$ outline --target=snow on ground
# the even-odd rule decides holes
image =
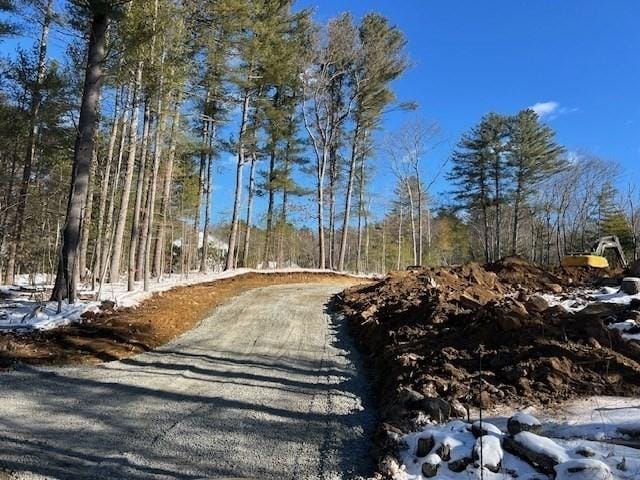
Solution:
[[[77,302],[72,305],[64,303],[59,313],[57,302],[48,302],[51,285],[46,282],[51,280],[42,275],[17,277],[16,285],[0,287],[0,331],[9,331],[26,332],[34,330],[48,330],[80,321],[83,314],[88,311],[97,311],[103,301],[111,301],[115,303],[116,308],[133,307],[157,293],[166,291],[179,286],[186,286],[229,278],[248,273],[332,273],[326,270],[295,268],[260,270],[242,268],[233,270],[203,274],[199,273],[166,275],[160,281],[152,280],[148,291],[144,292],[142,282],[137,282],[134,290],[128,292],[126,283],[105,284],[99,294],[88,286],[79,288]],[[364,275],[360,278],[372,278]]]
[[[623,293],[620,288],[607,287],[603,287],[599,289],[574,289],[562,294],[543,294],[542,297],[552,306],[560,305],[570,312],[576,313],[595,303],[621,305],[629,305],[635,300],[640,302],[640,294],[630,295]],[[609,328],[620,331],[626,340],[631,340],[640,341],[640,326],[633,320],[624,320],[626,321],[615,322],[608,325]]]
[[[506,432],[497,437],[494,432],[497,427],[488,421],[483,424],[484,429],[493,432],[476,440],[471,430],[471,424],[460,421],[453,421],[447,424],[427,426],[423,431],[411,433],[403,437],[400,460],[401,464],[395,469],[394,476],[395,480],[422,480],[429,477],[422,474],[423,463],[428,463],[430,468],[440,460],[437,472],[432,478],[447,480],[478,479],[483,478],[487,480],[545,480],[554,478],[558,480],[628,480],[640,478],[640,451],[634,448],[587,440],[570,440],[538,435],[528,432],[520,432],[512,438],[529,450],[555,459],[555,476],[543,473],[521,457],[503,450],[502,445],[508,436]],[[455,460],[452,447],[450,460],[442,460],[438,452],[442,453],[441,446],[443,442],[455,445],[456,458],[467,457],[469,464],[461,471],[455,471],[450,468]],[[419,439],[430,437],[435,441],[425,457],[417,456]],[[482,443],[484,469],[480,471],[479,448]],[[506,418],[502,423],[506,424]]]
[[[640,435],[640,398],[593,396],[587,398],[571,400],[549,409],[538,407],[529,407],[525,409],[526,413],[533,415],[541,421],[543,434],[550,437],[568,439],[582,439],[598,441],[613,440],[632,440],[628,432],[637,431]],[[491,411],[488,417],[488,421],[501,428],[506,428],[507,418],[511,413],[511,407],[500,407]]]

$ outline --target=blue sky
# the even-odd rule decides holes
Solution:
[[[300,0],[299,7],[314,7],[317,19],[324,21],[344,11],[351,11],[357,19],[372,9],[385,15],[406,34],[413,66],[395,86],[400,101],[416,100],[420,106],[415,115],[441,123],[444,143],[424,161],[426,178],[446,158],[462,133],[471,127],[488,111],[511,113],[539,103],[548,113],[543,117],[557,132],[559,141],[570,150],[584,150],[622,165],[621,185],[630,179],[640,180],[637,167],[640,157],[640,32],[637,25],[640,18],[640,2],[636,0],[599,1],[593,0],[394,0]],[[220,164],[226,175],[217,175],[214,197],[214,212],[217,220],[229,213],[234,172],[227,158],[223,158]],[[376,160],[376,175],[372,185],[378,205],[391,197],[393,186],[388,165],[381,154]],[[392,114],[386,121],[386,128],[397,128],[406,114]],[[444,202],[447,185],[443,179],[433,187],[437,198]],[[2,50],[14,48],[15,41],[1,44]],[[59,47],[64,39],[55,41]]]
[[[638,180],[637,168],[640,158],[640,80],[640,2],[633,0],[611,2],[591,0],[538,0],[534,1],[500,0],[395,0],[322,0],[316,8],[317,16],[323,20],[348,9],[358,18],[371,9],[384,14],[406,34],[413,67],[396,85],[399,98],[417,100],[420,105],[419,115],[440,122],[448,142],[434,156],[445,156],[463,131],[474,125],[485,112],[492,111],[510,113],[542,102],[551,112],[544,117],[557,132],[559,141],[571,150],[585,150],[621,164],[625,172]],[[438,182],[437,189],[447,189],[443,182]],[[400,121],[397,116],[389,121],[390,125]],[[304,0],[303,5],[315,5],[313,1]],[[426,159],[426,165],[439,159]],[[377,183],[382,193],[382,183]]]

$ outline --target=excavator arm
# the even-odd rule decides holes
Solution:
[[[617,236],[607,236],[601,238],[593,245],[592,250],[593,254],[599,256],[604,257],[607,250],[613,250],[616,257],[621,266],[626,269],[628,267],[621,244]]]

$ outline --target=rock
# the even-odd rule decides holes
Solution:
[[[424,395],[423,395],[418,392],[407,387],[401,387],[398,392],[397,398],[399,403],[403,405],[410,405],[414,403],[417,403],[424,399]]]
[[[445,442],[439,445],[435,453],[443,460],[445,461],[449,461],[451,457],[451,448],[449,444]]]
[[[622,426],[617,428],[617,431],[622,434],[630,437],[635,439],[640,438],[640,424],[630,424],[632,425]]]
[[[459,473],[465,470],[467,466],[473,462],[473,459],[469,457],[462,457],[448,462],[448,467],[452,472]]]
[[[556,476],[556,480],[612,480],[613,477],[608,466],[599,460],[589,459],[579,459],[567,461],[555,467]]]
[[[433,420],[441,423],[447,420],[451,417],[451,405],[443,399],[438,397],[434,397],[432,398],[425,398],[419,402],[421,409]]]
[[[471,427],[471,431],[475,438],[478,438],[487,435],[491,435],[495,436],[499,438],[503,435],[500,429],[494,425],[490,423],[486,422],[475,421]]]
[[[587,345],[588,345],[594,349],[601,349],[602,347],[601,345],[595,338],[591,337],[587,339]]]
[[[576,314],[581,317],[585,316],[606,317],[613,316],[617,316],[621,311],[625,309],[626,306],[612,303],[599,302],[595,302],[589,304],[584,308]]]
[[[419,438],[417,443],[416,456],[419,457],[426,457],[430,453],[433,448],[435,444],[435,440],[434,440],[433,436],[429,435],[429,436]]]
[[[597,452],[591,448],[587,446],[580,446],[575,450],[576,454],[586,458],[590,458],[595,456]]]
[[[630,265],[629,269],[629,273],[634,277],[640,277],[640,260],[636,260]]]
[[[427,457],[422,465],[421,471],[423,476],[427,478],[435,477],[438,473],[439,468],[442,460],[437,454],[432,454]]]
[[[468,414],[467,409],[459,400],[455,399],[450,402],[451,410],[451,416],[457,418],[467,418]]]
[[[486,435],[480,437],[477,439],[473,449],[473,458],[478,467],[485,467],[496,474],[500,469],[504,455],[499,437],[491,435]]]
[[[378,309],[377,305],[373,304],[375,305],[372,305],[366,309],[361,313],[361,317],[365,320],[369,320],[372,317],[377,313]]]
[[[494,403],[490,393],[486,390],[481,392],[480,396],[479,401],[480,406],[484,409],[488,409],[492,407]]]
[[[547,284],[547,289],[553,293],[558,294],[562,293],[563,292],[563,288],[561,285],[554,283],[549,283],[551,284]]]
[[[460,296],[458,303],[463,308],[473,310],[477,310],[483,305],[478,299],[473,297],[464,291]]]
[[[564,449],[550,439],[535,434],[530,432],[521,432],[512,437],[505,437],[503,441],[503,446],[505,450],[517,456],[531,464],[542,472],[551,475],[555,472],[554,468],[559,464],[568,461],[569,458]]]
[[[622,281],[621,287],[621,291],[628,295],[634,295],[640,293],[640,278],[636,277],[625,277]]]
[[[532,295],[529,299],[526,304],[526,308],[530,311],[537,312],[542,312],[548,309],[550,306],[549,302],[545,298],[540,295]]]
[[[640,311],[634,310],[630,310],[626,312],[625,312],[622,318],[624,320],[632,320],[636,322],[636,323],[640,323]]]
[[[116,306],[115,302],[108,300],[103,300],[100,305],[100,309],[104,312],[110,312],[114,310]]]
[[[514,435],[526,431],[538,434],[542,431],[542,424],[534,417],[523,412],[519,412],[508,419],[507,428],[509,434]]]

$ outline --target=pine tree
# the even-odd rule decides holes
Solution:
[[[515,185],[514,189],[513,218],[511,253],[514,255],[518,253],[518,238],[520,226],[521,209],[542,182],[562,169],[563,165],[562,156],[564,149],[555,142],[555,132],[548,126],[541,123],[537,114],[533,111],[526,109],[510,119],[510,126],[508,150],[508,159],[509,165],[513,170]]]
[[[105,0],[78,0],[73,5],[80,10],[81,17],[87,18],[88,30],[87,63],[78,126],[78,134],[74,154],[73,170],[65,225],[57,275],[51,298],[60,302],[64,299],[68,299],[69,303],[74,303],[76,295],[76,266],[80,237],[81,223],[83,219],[83,208],[86,200],[93,152],[96,125],[103,74],[102,66],[106,53],[106,35],[109,21],[118,11],[118,4]]]

